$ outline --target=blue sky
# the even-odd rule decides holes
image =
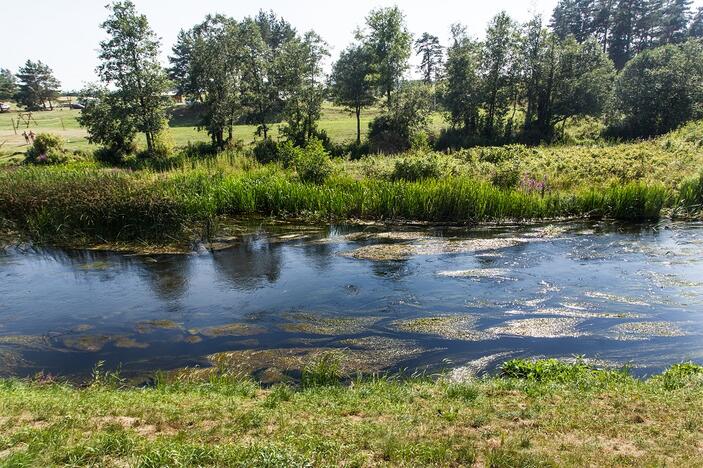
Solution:
[[[314,29],[329,43],[333,59],[353,38],[353,30],[362,24],[366,13],[375,7],[398,5],[405,11],[410,30],[416,35],[426,31],[439,36],[445,44],[449,35],[449,26],[457,21],[465,24],[472,35],[481,36],[489,19],[500,10],[507,10],[515,19],[523,21],[536,11],[548,18],[558,0],[440,0],[428,1],[406,0],[401,1],[369,0],[337,1],[333,0],[301,0],[293,1],[275,0],[251,1],[229,0],[133,0],[139,10],[148,16],[152,27],[161,38],[164,63],[179,30],[191,27],[209,13],[222,13],[237,18],[255,14],[259,9],[272,9],[285,18],[301,31]],[[103,36],[98,24],[108,15],[104,7],[108,0],[0,0],[3,4],[2,15],[0,66],[14,71],[29,58],[43,61],[53,68],[64,89],[77,89],[95,79],[96,49]],[[702,5],[703,0],[697,0],[695,4]]]

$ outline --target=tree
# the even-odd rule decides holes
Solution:
[[[691,12],[690,10],[691,0],[666,0],[662,9],[660,23],[661,27],[659,41],[660,44],[674,44],[684,42],[688,36],[688,29]]]
[[[665,133],[692,119],[701,117],[701,99],[703,95],[703,46],[700,41],[691,41],[680,45],[666,45],[643,52],[629,62],[617,78],[615,89],[617,110],[622,114],[615,130],[624,136],[649,136]]]
[[[452,28],[453,36],[453,43],[449,48],[447,54],[447,61],[445,71],[445,87],[442,99],[444,106],[449,112],[450,123],[455,127],[462,127],[465,132],[472,133],[478,131],[479,119],[479,111],[482,100],[481,79],[478,73],[481,57],[480,44],[468,38],[463,27],[455,24]]]
[[[443,59],[443,50],[438,37],[425,32],[415,43],[415,50],[417,55],[421,57],[421,63],[419,68],[426,84],[433,84],[439,77]]]
[[[364,108],[373,105],[375,98],[373,91],[373,84],[371,80],[372,68],[372,59],[367,49],[360,45],[352,45],[343,51],[334,65],[330,79],[330,94],[333,101],[336,105],[343,106],[356,116],[357,130],[357,145],[361,144],[361,113]]]
[[[87,129],[89,142],[104,146],[107,150],[97,153],[105,162],[114,163],[119,163],[124,156],[134,151],[134,141],[137,131],[133,114],[129,108],[129,103],[121,98],[117,93],[109,91],[106,87],[98,85],[90,85],[81,92],[80,101],[86,104],[78,117],[79,124]]]
[[[245,117],[246,121],[257,125],[257,134],[263,135],[264,140],[268,140],[269,125],[279,119],[284,105],[283,97],[279,91],[282,71],[280,58],[281,48],[272,48],[266,41],[257,22],[247,17],[240,25],[240,35],[242,67],[242,100],[247,111]]]
[[[497,129],[501,127],[507,110],[514,96],[518,70],[518,46],[519,32],[516,25],[506,12],[501,12],[492,19],[488,27],[481,60],[481,68],[484,84],[485,109],[486,113],[484,131],[488,137],[496,137]]]
[[[116,1],[108,7],[111,11],[110,17],[101,25],[109,37],[100,43],[99,58],[101,62],[97,69],[98,75],[104,84],[115,89],[116,99],[107,100],[108,103],[120,102],[121,113],[111,112],[115,118],[132,120],[137,131],[145,134],[148,152],[153,153],[155,146],[155,136],[165,127],[165,102],[164,95],[169,85],[166,75],[159,62],[159,40],[151,29],[146,16],[138,14],[131,0]]]
[[[10,70],[6,69],[0,69],[0,100],[7,100],[12,99],[15,95],[17,91],[17,81],[15,77]]]
[[[388,106],[392,105],[392,95],[399,88],[403,75],[408,69],[408,62],[412,52],[412,36],[405,23],[405,17],[398,7],[374,9],[366,19],[367,33],[359,37],[372,53],[374,69],[378,87],[382,95],[386,97]]]
[[[316,32],[308,31],[302,40],[293,40],[288,42],[281,55],[281,67],[285,74],[282,81],[282,88],[285,98],[284,116],[287,124],[282,128],[282,132],[297,146],[304,146],[313,138],[320,136],[317,127],[321,114],[321,109],[325,96],[325,90],[322,64],[322,60],[329,55],[326,44]]]
[[[428,86],[423,83],[406,83],[397,90],[395,97],[387,107],[384,113],[372,121],[369,127],[369,140],[373,151],[387,153],[392,153],[407,150],[411,145],[411,138],[427,126],[432,104],[432,94]]]
[[[200,100],[204,91],[204,84],[202,79],[202,75],[196,68],[196,60],[195,51],[197,42],[199,38],[197,28],[189,30],[181,30],[178,35],[176,42],[172,48],[172,54],[168,57],[171,65],[168,71],[169,77],[175,86],[179,94],[192,97]]]
[[[47,108],[53,110],[53,102],[58,96],[60,92],[60,82],[54,77],[52,69],[40,61],[35,62],[28,60],[23,67],[20,68],[16,76],[19,83],[18,90],[15,98],[17,102],[29,110],[47,110]]]
[[[703,7],[699,7],[699,8],[691,23],[689,30],[689,36],[693,38],[703,38]]]

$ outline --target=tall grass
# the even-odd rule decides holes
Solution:
[[[0,173],[0,216],[15,223],[33,236],[45,239],[85,238],[125,241],[143,240],[163,241],[180,236],[191,228],[205,226],[217,216],[263,215],[280,216],[311,216],[328,219],[415,220],[437,222],[472,222],[577,217],[610,218],[631,221],[655,220],[669,200],[669,191],[662,185],[636,182],[620,185],[567,192],[532,193],[517,189],[501,189],[487,182],[464,177],[452,177],[411,182],[335,177],[321,185],[302,183],[291,174],[272,167],[227,171],[220,167],[185,169],[164,173],[107,170],[86,166],[50,168],[24,168]]]

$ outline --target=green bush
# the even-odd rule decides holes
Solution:
[[[682,363],[672,367],[662,374],[656,377],[655,380],[659,382],[668,390],[674,390],[686,387],[692,385],[699,385],[703,383],[703,366],[691,363]]]
[[[325,182],[333,172],[333,166],[329,155],[320,140],[314,139],[308,143],[304,149],[297,154],[294,164],[297,173],[301,181],[310,183],[321,184]]]
[[[296,160],[301,153],[301,149],[297,147],[290,141],[284,141],[286,142],[279,143],[277,147],[277,161],[283,164],[284,167],[289,167],[293,166]]]
[[[64,147],[64,142],[62,138],[56,135],[43,133],[36,136],[33,146],[27,152],[25,162],[32,164],[59,164],[69,161],[69,153]]]
[[[505,161],[496,165],[491,177],[491,182],[496,186],[501,188],[510,189],[515,188],[520,181],[521,176],[518,164],[514,161]]]
[[[267,164],[278,160],[278,144],[274,141],[270,139],[265,139],[254,146],[253,150],[253,154],[255,158],[259,163],[263,164]]]
[[[426,155],[412,155],[397,160],[391,175],[391,180],[396,180],[415,181],[432,178],[437,178],[441,176],[441,165],[436,155],[430,154]]]

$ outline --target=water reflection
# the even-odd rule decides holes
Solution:
[[[275,283],[280,278],[283,261],[283,243],[269,243],[267,239],[257,236],[245,237],[243,241],[232,247],[212,253],[212,260],[215,270],[218,279],[237,289],[246,290],[253,290],[268,284]]]

